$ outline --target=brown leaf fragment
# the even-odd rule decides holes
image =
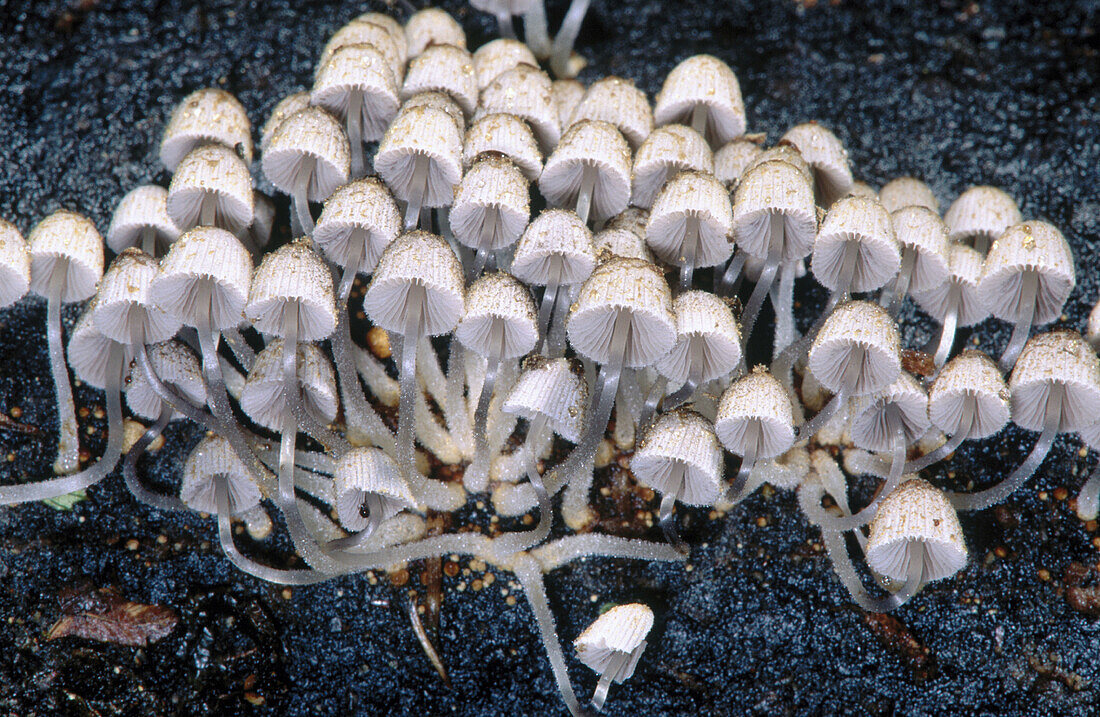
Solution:
[[[50,629],[45,638],[49,641],[68,636],[79,637],[96,641],[129,646],[143,646],[167,636],[178,622],[178,617],[174,611],[166,607],[136,603],[125,599],[114,589],[109,587],[93,590],[86,587],[64,589],[59,597],[63,615]]]
[[[930,650],[917,639],[900,620],[890,614],[869,613],[863,612],[862,617],[864,623],[883,647],[899,655],[912,671],[915,682],[923,682],[937,673],[934,657]]]

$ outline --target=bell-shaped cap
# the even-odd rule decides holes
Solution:
[[[293,307],[297,309],[298,341],[307,342],[324,340],[330,336],[336,325],[336,311],[332,275],[321,257],[304,241],[295,241],[265,255],[253,275],[248,302],[245,306],[245,314],[257,330],[273,336],[282,336],[285,330],[286,312]]]
[[[403,511],[416,506],[415,498],[396,462],[376,447],[359,447],[348,451],[337,460],[333,474],[335,493],[335,509],[340,522],[347,530],[357,532],[366,528],[369,521],[362,513],[363,502],[369,494],[379,498],[382,508],[382,516],[370,516],[371,519],[386,520]]]
[[[282,431],[287,408],[283,392],[284,381],[282,365],[284,341],[276,338],[257,354],[255,362],[248,375],[240,396],[241,409],[257,424],[274,431]],[[313,416],[323,423],[330,423],[337,415],[338,399],[335,375],[327,357],[314,343],[298,343],[297,348],[297,377],[303,405]]]
[[[712,424],[699,414],[687,409],[675,409],[660,416],[644,435],[631,459],[631,469],[638,482],[662,494],[673,494],[677,492],[682,468],[683,492],[679,500],[684,504],[699,506],[712,504],[722,492],[723,455]]]
[[[665,183],[680,172],[689,170],[711,174],[715,167],[710,147],[702,137],[689,127],[674,124],[655,129],[637,150],[633,164],[633,192],[631,203],[636,206],[649,208]]]
[[[77,377],[86,384],[102,390],[106,388],[109,372],[119,371],[119,367],[111,365],[109,358],[110,349],[115,342],[106,336],[97,328],[94,318],[97,302],[94,297],[85,307],[70,335],[67,354],[68,363]],[[132,348],[126,343],[123,347],[123,364],[128,366],[132,358]]]
[[[454,237],[464,245],[476,249],[499,250],[515,244],[527,226],[530,216],[530,194],[527,180],[518,167],[507,158],[487,155],[470,167],[456,189],[449,220]]]
[[[524,43],[512,38],[498,38],[482,45],[473,54],[473,62],[476,73],[479,89],[484,89],[501,74],[520,65],[538,67],[538,61],[528,46]]]
[[[577,443],[583,430],[588,403],[588,386],[579,363],[566,358],[548,359],[539,355],[533,355],[524,360],[522,372],[501,407],[502,412],[519,416],[531,421],[538,416],[546,417],[550,429],[570,442]]]
[[[467,117],[472,115],[478,104],[479,86],[474,60],[466,49],[452,45],[437,44],[427,48],[413,60],[408,66],[401,91],[401,98],[406,99],[422,92],[441,92],[448,95],[460,106]]]
[[[707,112],[707,138],[713,146],[720,146],[745,133],[746,124],[745,109],[738,81],[734,73],[726,63],[710,55],[695,55],[679,63],[667,76],[661,89],[656,98],[654,117],[659,126],[673,123],[690,124],[696,107],[702,106]]]
[[[403,109],[388,129],[379,146],[375,159],[375,169],[399,200],[407,201],[414,191],[413,182],[417,178],[415,171],[418,157],[427,160],[427,187],[422,198],[423,207],[450,206],[454,198],[454,188],[462,178],[462,139],[460,129],[446,112],[426,106]]]
[[[251,124],[243,105],[231,94],[221,89],[207,88],[195,91],[183,99],[173,111],[165,129],[159,152],[161,162],[172,173],[181,160],[196,147],[206,144],[219,144],[232,150],[247,164],[251,164],[252,156]]]
[[[969,326],[980,322],[988,316],[988,311],[978,292],[978,283],[980,279],[983,261],[981,253],[974,249],[959,243],[951,243],[948,247],[948,264],[949,274],[946,281],[930,289],[914,293],[914,297],[923,310],[937,320],[942,320],[951,306],[951,295],[953,287],[958,289],[958,326]]]
[[[725,188],[712,174],[690,171],[680,173],[666,183],[654,202],[646,229],[646,242],[656,256],[666,263],[678,266],[684,264],[685,246],[689,221],[697,222],[694,265],[701,267],[715,266],[728,260],[734,249],[732,233],[733,215],[729,195]]]
[[[1086,428],[1097,421],[1100,411],[1100,359],[1076,331],[1057,330],[1030,337],[1014,367],[1008,383],[1011,394],[1013,423],[1028,430],[1038,431],[1043,429],[1048,401],[1055,382],[1064,385],[1059,432],[1073,432]]]
[[[65,303],[84,300],[92,296],[103,273],[104,263],[103,239],[92,222],[80,214],[65,210],[57,210],[42,220],[31,230],[27,240],[30,262],[30,290],[43,296],[48,296],[52,272],[60,259],[67,262],[66,275],[60,298]]]
[[[503,272],[483,275],[469,286],[466,293],[465,313],[455,330],[455,338],[471,351],[483,357],[509,359],[521,357],[534,349],[539,337],[535,306],[529,290],[513,276]],[[494,354],[495,330],[501,331],[499,354]]]
[[[886,310],[876,304],[865,301],[850,301],[838,306],[825,322],[815,339],[809,353],[809,369],[821,384],[831,392],[838,393],[842,388],[844,375],[855,350],[862,349],[862,362],[852,395],[866,395],[885,388],[896,380],[901,370],[900,339],[897,326]]]
[[[747,452],[749,432],[754,426],[759,429],[756,454],[760,460],[772,459],[785,453],[794,445],[795,435],[791,399],[784,385],[763,367],[756,367],[753,371],[731,383],[720,398],[715,421],[715,431],[718,438],[725,447],[734,454],[743,456]]]
[[[394,85],[399,87],[403,78],[407,57],[407,45],[403,28],[399,28],[399,36],[388,22],[392,18],[383,19],[381,13],[370,13],[351,21],[336,31],[325,44],[314,73],[320,74],[334,55],[343,47],[354,45],[367,45],[373,47],[385,60],[391,72]]]
[[[421,327],[424,333],[432,336],[452,332],[464,312],[465,290],[462,267],[452,248],[440,237],[421,230],[401,235],[383,252],[365,295],[364,308],[373,323],[388,331],[399,333],[405,332],[408,293],[414,284],[422,285],[426,291]]]
[[[116,208],[106,237],[109,248],[116,253],[120,253],[126,248],[139,245],[146,229],[154,233],[158,256],[162,255],[181,232],[168,215],[167,206],[168,191],[162,187],[155,185],[140,185],[126,194]]]
[[[30,256],[26,241],[14,225],[0,218],[0,308],[4,308],[16,302],[26,294],[30,286]]]
[[[352,104],[353,93],[357,93],[362,139],[366,141],[375,141],[381,138],[387,127],[397,113],[400,103],[392,65],[372,44],[349,44],[339,48],[327,59],[318,72],[310,96],[311,103],[323,108],[345,122]]]
[[[991,314],[1006,321],[1016,321],[1026,312],[1034,311],[1034,324],[1050,323],[1061,315],[1064,304],[1076,284],[1073,253],[1061,232],[1049,223],[1038,221],[1028,221],[1008,228],[993,244],[984,262],[978,288],[979,296]],[[1033,306],[1023,306],[1023,272],[1036,272],[1038,283]]]
[[[908,576],[913,544],[921,542],[924,565],[922,581],[927,582],[952,576],[966,565],[967,550],[956,512],[942,491],[923,480],[916,479],[905,482],[883,499],[870,526],[870,533],[865,551],[868,565],[873,571],[897,581],[905,581]]]
[[[409,59],[415,58],[434,45],[448,44],[465,49],[467,45],[465,32],[457,21],[443,9],[430,7],[418,11],[409,17],[405,25],[405,32]]]
[[[638,149],[653,130],[654,122],[652,110],[644,92],[636,87],[632,81],[612,76],[595,81],[586,91],[572,113],[568,124],[572,125],[585,120],[603,121],[613,125],[622,133],[633,150]]]
[[[701,381],[706,382],[729,375],[738,365],[742,359],[741,336],[730,306],[724,301],[713,294],[703,291],[685,291],[675,299],[673,307],[676,318],[677,341],[670,351],[656,363],[657,370],[668,379],[670,387],[681,386],[689,378],[691,362],[702,359]]]
[[[715,152],[713,158],[713,171],[716,177],[732,191],[736,188],[748,167],[759,158],[763,151],[758,142],[745,138],[738,138],[728,142]]]
[[[535,137],[527,123],[514,115],[497,113],[481,116],[469,126],[466,132],[463,148],[463,164],[468,170],[484,154],[498,154],[507,157],[520,169],[528,180],[536,182],[542,170],[542,157]]]
[[[113,261],[101,280],[95,314],[96,325],[105,336],[125,345],[132,341],[132,329],[140,322],[144,343],[159,343],[173,337],[181,326],[180,319],[166,313],[152,301],[149,289],[158,272],[157,261],[139,249],[131,248],[126,250]]]
[[[585,94],[587,88],[579,81],[572,78],[565,78],[552,81],[551,90],[554,105],[557,109],[557,116],[562,127],[568,127],[575,109]]]
[[[1008,423],[1011,414],[1010,392],[1002,374],[995,362],[982,352],[974,350],[966,350],[946,363],[937,375],[930,388],[928,410],[930,421],[946,434],[953,435],[964,428],[962,421],[967,402],[973,402],[973,422],[967,436],[970,439],[984,438],[996,434]]]
[[[252,479],[247,468],[236,454],[226,439],[216,435],[210,435],[202,439],[191,452],[184,464],[180,498],[190,509],[210,514],[218,514],[214,477],[221,476],[227,480],[230,514],[239,514],[260,504],[262,495],[258,487]]]
[[[888,414],[895,412],[903,430],[902,441],[907,445],[917,440],[927,432],[930,426],[928,415],[928,397],[921,385],[908,372],[902,371],[894,382],[864,399],[861,406],[853,417],[850,432],[853,443],[858,447],[870,451],[887,451],[893,448],[895,438],[894,431],[888,420]]]
[[[580,283],[589,277],[596,265],[597,258],[591,232],[574,212],[567,210],[552,210],[543,211],[528,224],[516,246],[511,269],[512,274],[526,283],[536,285],[546,285],[550,274],[551,262],[555,257],[562,262],[562,270],[559,282],[565,285]]]
[[[908,207],[922,207],[938,215],[939,203],[931,189],[926,183],[913,177],[899,177],[887,183],[878,193],[879,200],[891,214]]]
[[[975,238],[983,238],[988,242],[992,242],[1011,226],[1021,223],[1023,219],[1015,200],[1002,190],[989,186],[976,186],[968,189],[953,202],[944,216],[951,240],[955,242],[966,242],[972,244]]]
[[[891,220],[897,241],[903,252],[907,250],[916,253],[910,281],[909,293],[917,293],[930,290],[943,285],[950,275],[949,262],[950,252],[946,226],[935,212],[923,206],[912,205],[899,208],[891,214]]]
[[[240,235],[252,223],[254,215],[252,180],[248,166],[230,149],[220,145],[212,144],[198,147],[187,154],[177,166],[168,189],[166,208],[171,221],[183,232],[201,224],[204,201],[214,203],[214,225]]]
[[[733,206],[734,235],[737,245],[751,256],[761,259],[767,258],[773,238],[770,228],[772,214],[781,214],[783,218],[783,242],[780,253],[781,261],[788,262],[802,259],[812,251],[817,230],[817,217],[812,188],[806,177],[796,166],[784,161],[768,161],[746,170],[736,189]]]
[[[621,683],[632,676],[647,643],[645,639],[652,628],[654,620],[652,610],[644,604],[632,603],[615,606],[603,613],[575,639],[574,646],[578,660],[602,676],[617,662],[616,658],[622,655],[630,655],[626,664],[618,667],[615,681]]]
[[[498,76],[481,91],[479,116],[498,113],[515,115],[528,123],[536,136],[541,151],[546,154],[554,150],[561,136],[561,126],[551,88],[551,79],[538,68],[525,65],[519,65]]]
[[[160,263],[158,274],[149,289],[151,300],[163,310],[189,326],[199,325],[200,312],[212,312],[213,327],[223,330],[236,327],[243,322],[243,311],[250,290],[252,269],[251,257],[238,238],[226,230],[213,227],[196,227],[180,236]],[[211,282],[211,307],[196,305],[195,297],[199,282]]]
[[[290,116],[309,107],[311,102],[310,93],[302,91],[289,94],[280,100],[272,109],[270,114],[261,129],[261,154],[267,151],[271,139],[282,122]]]
[[[781,137],[781,143],[788,143],[796,147],[801,155],[813,170],[817,192],[826,207],[830,207],[836,200],[849,194],[854,184],[846,149],[834,133],[812,121],[792,127]]]
[[[373,271],[383,251],[399,234],[401,227],[401,217],[394,199],[388,188],[376,177],[367,177],[340,187],[327,200],[312,236],[314,241],[329,260],[342,267],[346,267],[356,242],[364,246],[356,272],[368,274]]]
[[[275,131],[262,158],[263,172],[270,182],[281,191],[288,194],[293,193],[304,165],[312,162],[312,169],[309,173],[307,193],[309,201],[324,201],[337,188],[347,182],[350,170],[350,147],[343,129],[334,117],[319,107],[309,107],[287,117]]]
[[[547,159],[539,180],[539,188],[549,204],[556,206],[575,206],[586,167],[595,169],[596,177],[592,193],[590,219],[602,221],[624,210],[628,204],[631,192],[631,152],[621,133],[612,125],[603,121],[583,120],[572,125],[562,137],[555,150]]]
[[[812,272],[819,283],[831,290],[837,290],[842,280],[845,255],[849,242],[857,242],[858,250],[850,286],[850,291],[861,292],[873,291],[882,287],[899,272],[901,257],[890,216],[878,201],[862,197],[845,197],[835,202],[827,213],[814,244],[811,265]]]

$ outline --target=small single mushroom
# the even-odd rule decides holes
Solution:
[[[795,435],[791,398],[786,388],[763,367],[759,365],[750,373],[734,381],[721,396],[718,406],[715,424],[716,436],[725,448],[741,458],[739,470],[727,493],[727,500],[737,503],[750,492],[749,477],[755,466],[760,462],[774,459],[788,451],[794,445]]]
[[[536,136],[541,151],[546,155],[555,148],[561,137],[561,124],[553,97],[551,79],[536,67],[521,64],[501,74],[485,87],[481,91],[479,112],[485,115],[501,113],[513,115],[527,122]]]
[[[712,424],[699,414],[687,409],[676,409],[660,416],[646,432],[631,459],[630,467],[637,481],[662,495],[660,507],[660,524],[668,542],[682,553],[687,554],[690,550],[678,534],[674,514],[676,501],[693,506],[712,505],[722,493],[723,455]]]
[[[166,205],[168,216],[179,230],[185,231],[196,226],[216,226],[242,237],[254,219],[252,179],[248,167],[232,150],[220,145],[212,144],[198,147],[186,155],[177,166],[168,190]]]
[[[754,164],[760,157],[763,151],[758,141],[741,136],[728,142],[715,152],[713,156],[714,174],[732,192],[736,189],[748,167]]]
[[[239,399],[241,409],[254,423],[285,436],[288,408],[284,395],[283,357],[285,344],[282,339],[273,339],[256,357],[256,361],[248,374]],[[299,343],[297,349],[296,390],[300,396],[301,414],[295,417],[295,427],[289,432],[293,438],[300,426],[308,433],[318,433],[317,428],[325,426],[335,419],[339,404],[334,372],[327,358],[318,346],[312,343]]]
[[[680,292],[691,289],[695,267],[714,267],[725,263],[734,249],[731,235],[733,227],[733,213],[729,195],[725,188],[712,174],[692,171],[679,173],[664,185],[653,204],[646,230],[646,243],[657,257],[668,264],[680,267]]]
[[[988,311],[977,292],[982,269],[983,257],[978,251],[962,244],[953,243],[948,246],[948,259],[949,275],[946,281],[935,287],[919,293],[914,293],[914,297],[923,310],[941,323],[941,329],[934,356],[935,366],[942,366],[951,354],[958,326],[969,326],[979,323],[988,316]]]
[[[330,541],[326,547],[330,550],[345,550],[358,546],[372,535],[380,524],[401,512],[416,507],[416,500],[395,462],[381,450],[373,447],[351,449],[337,460],[333,474],[335,494],[334,505],[337,516],[345,529],[353,533],[350,537]]]
[[[331,58],[343,47],[354,45],[368,45],[382,55],[391,70],[395,86],[399,87],[402,82],[409,53],[404,29],[398,25],[396,30],[385,21],[381,20],[384,15],[373,13],[352,20],[334,33],[325,44],[315,68],[315,76],[320,74]]]
[[[471,165],[454,191],[454,203],[449,215],[450,226],[455,238],[462,245],[476,252],[473,262],[467,267],[469,280],[475,279],[483,273],[490,257],[516,243],[527,226],[530,218],[530,193],[527,179],[516,165],[506,158],[497,156],[486,156]]]
[[[949,276],[949,245],[946,226],[934,211],[922,206],[910,205],[898,209],[891,214],[891,219],[897,241],[901,249],[901,260],[899,272],[884,288],[880,297],[880,304],[887,308],[892,316],[896,316],[906,295],[927,291],[943,285]]]
[[[40,221],[31,231],[27,241],[30,260],[30,290],[47,298],[47,332],[48,348],[58,407],[59,435],[58,452],[53,468],[58,475],[72,474],[79,468],[79,444],[78,429],[63,341],[60,311],[61,304],[86,300],[94,294],[104,268],[103,239],[90,220],[74,212],[59,210]]]
[[[1001,370],[1010,371],[1029,335],[1031,327],[1046,324],[1058,318],[1066,301],[1076,284],[1073,253],[1061,232],[1050,224],[1040,221],[1030,221],[1009,227],[993,244],[983,264],[978,287],[978,296],[993,316],[1014,323],[1012,337],[1000,357]]]
[[[851,292],[869,292],[878,290],[898,274],[901,262],[901,253],[889,215],[881,204],[875,200],[862,197],[844,197],[834,203],[823,221],[812,251],[811,269],[816,280],[832,292],[826,307],[826,312]]]
[[[680,172],[689,170],[709,174],[713,172],[714,162],[710,147],[698,133],[682,125],[673,124],[658,128],[649,135],[637,150],[633,164],[633,191],[631,202],[634,206],[649,209],[665,183]]]
[[[631,154],[625,139],[613,125],[602,121],[584,120],[570,127],[547,159],[538,183],[539,188],[549,205],[574,209],[584,223],[604,221],[627,208],[631,191]]]
[[[466,35],[460,24],[452,16],[442,9],[430,7],[415,12],[405,23],[405,32],[408,49],[408,56],[411,61],[431,46],[446,44],[465,49],[467,45]]]
[[[1001,190],[990,186],[976,186],[968,189],[955,200],[945,214],[944,219],[949,231],[949,237],[952,242],[963,243],[973,247],[984,257],[988,252],[990,246],[1006,229],[1023,221],[1020,211],[1012,197]]]
[[[637,150],[644,142],[653,130],[654,124],[652,109],[644,92],[636,87],[632,81],[612,76],[597,80],[587,89],[571,114],[568,122],[569,126],[585,120],[602,121],[613,125],[619,130],[630,145],[632,150]],[[567,128],[563,123],[563,130]]]
[[[0,218],[0,309],[5,308],[17,302],[26,294],[30,287],[31,261],[27,243],[14,225]]]
[[[261,129],[261,155],[266,152],[272,138],[282,122],[292,115],[309,107],[311,102],[310,92],[300,91],[285,96],[273,107],[270,114]]]
[[[128,248],[136,246],[154,258],[162,257],[169,247],[179,236],[180,230],[169,215],[167,208],[168,192],[162,187],[154,185],[141,185],[128,192],[116,207],[106,238],[108,247],[117,254]]]
[[[165,341],[173,337],[181,326],[181,320],[161,309],[153,300],[150,288],[158,273],[158,264],[155,259],[135,247],[123,251],[110,265],[101,280],[98,292],[94,317],[98,330],[112,340],[136,348],[137,344],[153,344]]]
[[[482,90],[500,75],[522,64],[532,67],[538,67],[538,61],[529,46],[513,38],[503,37],[484,44],[475,51],[472,56],[478,84],[478,89]]]
[[[252,160],[251,125],[243,105],[230,93],[216,88],[208,88],[195,91],[183,99],[174,109],[165,129],[159,152],[161,162],[170,172],[174,172],[185,156],[199,146],[212,143],[224,146],[235,152],[246,165],[250,165]]]
[[[690,126],[708,141],[712,147],[719,147],[744,134],[746,126],[745,109],[737,77],[726,63],[710,55],[694,55],[682,61],[668,75],[656,99],[654,118],[658,125],[678,123]]]
[[[779,142],[793,144],[811,168],[814,176],[815,192],[819,205],[829,210],[838,199],[849,195],[854,185],[847,152],[843,145],[833,132],[814,122],[809,122],[792,127],[783,136]]]
[[[879,200],[892,215],[902,209],[909,207],[922,207],[938,215],[939,209],[939,203],[930,187],[922,181],[913,177],[899,177],[887,183],[878,193]]]
[[[556,77],[567,78],[577,74],[571,71],[571,58],[573,54],[573,48],[591,0],[571,0],[569,7],[554,38],[550,58],[550,65]]]
[[[654,619],[653,612],[648,606],[637,603],[614,606],[603,613],[577,637],[573,644],[579,660],[599,674],[600,678],[591,701],[592,706],[596,711],[601,711],[612,683],[622,683],[633,675],[639,660],[647,645],[645,638],[652,628]]]
[[[401,100],[407,100],[416,95],[425,92],[438,92],[448,95],[458,104],[467,118],[471,117],[477,107],[480,90],[477,73],[472,56],[466,49],[449,45],[434,45],[427,48],[409,64],[401,90]]]
[[[541,153],[534,135],[527,123],[514,115],[497,113],[481,116],[470,125],[466,132],[463,147],[463,163],[467,170],[475,164],[483,154],[490,153],[502,155],[511,160],[522,172],[529,181],[537,181],[543,166]]]

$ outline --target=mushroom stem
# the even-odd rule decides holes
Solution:
[[[880,305],[886,308],[891,317],[896,317],[907,294],[911,283],[918,255],[915,249],[907,246],[903,248],[899,273],[888,284],[880,296]]]
[[[553,308],[557,300],[559,290],[561,286],[560,282],[564,269],[564,261],[561,255],[554,253],[549,258],[548,276],[538,314],[538,324],[544,347],[548,347],[549,326]]]
[[[564,357],[567,344],[566,321],[570,308],[571,303],[569,299],[572,287],[568,286],[561,289],[567,294],[564,298],[559,297],[555,305],[549,329],[549,338],[547,354],[550,359]]]
[[[653,418],[666,393],[667,387],[667,378],[659,374],[654,380],[647,393],[638,423],[639,427],[644,430],[649,425]]]
[[[302,161],[296,176],[292,198],[293,210],[292,215],[297,223],[295,229],[300,230],[301,235],[311,235],[314,228],[314,223],[308,203],[308,191],[312,176],[316,168],[316,161],[311,156]]]
[[[600,713],[605,702],[611,685],[629,664],[635,654],[616,650],[610,658],[608,663],[601,675],[590,702],[593,709]]]
[[[489,208],[486,212],[481,228],[478,245],[474,259],[467,276],[467,281],[471,282],[481,276],[492,253],[491,247],[500,221],[500,212]]]
[[[735,504],[744,498],[750,475],[755,465],[760,449],[760,444],[762,437],[762,425],[760,419],[751,419],[746,425],[744,441],[744,451],[737,475],[731,483],[726,495],[726,500]]]
[[[934,358],[934,363],[937,368],[942,367],[946,362],[951,352],[954,342],[961,299],[961,286],[956,282],[951,282],[947,299],[948,305],[942,323],[940,336]]]
[[[351,179],[361,178],[365,173],[365,165],[364,161],[362,123],[363,117],[363,93],[357,89],[353,89],[349,92],[346,122],[347,135],[350,147],[350,161]]]
[[[490,330],[490,342],[485,375],[476,407],[474,421],[474,432],[476,447],[474,462],[485,474],[484,482],[487,486],[491,457],[487,424],[490,404],[504,349],[504,320],[493,318]]]
[[[187,509],[186,505],[176,496],[160,494],[145,487],[141,482],[137,474],[137,462],[144,453],[149,445],[160,436],[171,419],[174,411],[169,404],[161,401],[161,410],[155,423],[150,426],[126,454],[123,464],[123,474],[124,480],[133,497],[142,502],[155,508],[174,511]]]
[[[690,552],[690,549],[680,536],[677,527],[675,517],[675,506],[682,496],[684,491],[686,467],[684,463],[677,461],[672,466],[670,479],[675,486],[675,490],[662,496],[659,512],[659,523],[664,534],[669,543],[680,553],[686,555]]]
[[[251,371],[255,361],[255,353],[245,340],[237,328],[233,328],[222,330],[222,335],[237,361],[247,371]]]
[[[598,172],[595,165],[587,162],[583,166],[582,173],[575,206],[575,212],[585,225],[588,221],[594,197],[595,184],[598,177]]]
[[[851,287],[855,274],[856,266],[860,251],[860,241],[853,239],[846,241],[838,281],[828,300],[823,314],[829,314],[850,293]]]
[[[984,257],[988,254],[991,242],[991,236],[984,232],[973,235],[973,247]]]
[[[281,364],[282,372],[284,405],[283,422],[281,428],[280,455],[278,475],[279,495],[282,501],[292,504],[295,498],[294,487],[294,462],[298,424],[295,414],[300,408],[300,391],[297,375],[297,356],[299,324],[299,311],[297,302],[291,302],[284,311],[282,327],[283,331],[283,352]]]
[[[1007,373],[1011,371],[1029,336],[1037,306],[1037,294],[1039,287],[1039,272],[1032,270],[1025,270],[1022,274],[1021,281],[1022,285],[1018,305],[1021,311],[1014,326],[1010,340],[1000,358],[999,364],[1002,372]]]
[[[497,13],[497,17],[499,32],[502,38],[511,39],[515,39],[516,35],[512,19],[511,13],[506,10]]]
[[[538,469],[538,459],[535,453],[535,446],[540,443],[539,439],[548,429],[547,417],[538,413],[530,423],[526,440],[522,448],[528,480],[536,495],[540,512],[538,524],[530,531],[511,533],[496,539],[494,545],[499,546],[501,554],[525,550],[544,541],[549,534],[553,515],[549,492],[543,482]]]
[[[743,250],[738,248],[732,256],[720,278],[716,283],[715,289],[718,294],[725,297],[732,296],[738,289],[743,273],[743,269],[749,255]]]
[[[79,470],[79,428],[77,423],[69,373],[63,342],[60,310],[62,302],[61,296],[66,285],[70,260],[64,257],[56,257],[50,276],[47,300],[47,338],[51,369],[57,398],[59,431],[58,453],[53,466],[54,472],[59,475],[67,475]]]
[[[809,421],[798,427],[797,436],[799,440],[806,440],[816,434],[837,412],[848,400],[856,386],[864,364],[865,349],[862,345],[858,345],[852,349],[848,357],[841,383],[840,389],[824,408]]]
[[[430,161],[425,155],[419,153],[415,154],[413,171],[409,184],[408,200],[404,220],[405,231],[411,231],[416,229],[420,220],[422,205],[428,189],[428,173]]]
[[[797,261],[781,263],[779,271],[779,280],[778,291],[772,295],[773,306],[775,310],[776,318],[775,333],[773,341],[773,356],[778,355],[788,346],[794,342],[796,333],[793,312],[793,298]]]
[[[691,289],[693,274],[700,242],[699,238],[700,220],[697,214],[690,214],[686,217],[684,238],[682,244],[680,282],[679,288],[681,292]]]
[[[1100,464],[1093,470],[1080,492],[1077,499],[1077,516],[1084,521],[1095,520],[1100,509]]]
[[[755,323],[764,301],[770,290],[780,263],[784,241],[784,223],[783,214],[777,213],[770,213],[770,218],[768,231],[769,247],[767,258],[758,280],[741,316],[743,342],[747,345],[751,337]]]
[[[361,530],[349,536],[329,541],[324,547],[328,550],[345,550],[357,547],[367,540],[376,530],[381,523],[385,511],[381,496],[375,493],[365,493],[360,511],[367,510],[368,524]]]
[[[157,258],[156,249],[156,230],[150,226],[145,226],[141,231],[140,237],[142,251],[152,257]]]
[[[688,365],[688,376],[682,387],[665,399],[665,409],[674,408],[690,400],[702,382],[702,374],[705,362],[705,340],[698,336],[691,336],[689,340],[689,346],[687,355]]]
[[[578,35],[582,22],[590,4],[590,0],[572,0],[553,43],[551,58],[551,68],[557,78],[566,78],[570,76],[569,69],[569,62],[575,41]]]
[[[544,60],[548,58],[552,51],[552,42],[549,36],[547,19],[545,11],[544,0],[535,0],[523,15],[526,42],[537,59]]]
[[[707,132],[709,116],[709,112],[707,106],[702,103],[697,103],[692,110],[691,119],[691,125],[692,129],[709,142]]]
[[[401,367],[399,380],[400,388],[397,442],[397,459],[403,473],[407,476],[417,475],[415,464],[415,452],[413,431],[414,421],[414,405],[416,393],[419,389],[416,379],[416,365],[417,345],[421,332],[423,310],[426,294],[424,286],[418,282],[411,284],[406,297],[406,315],[402,345]]]
[[[207,190],[203,192],[200,202],[200,213],[199,226],[217,226],[217,199],[212,191]]]

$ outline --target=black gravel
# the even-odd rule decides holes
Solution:
[[[634,679],[612,690],[608,714],[1095,714],[1100,674],[1098,551],[1069,503],[1094,461],[1064,436],[1036,478],[1004,507],[963,518],[972,561],[956,578],[930,586],[890,620],[876,622],[853,607],[789,494],[756,495],[721,521],[694,512],[685,534],[697,546],[687,568],[598,559],[572,564],[547,580],[563,640],[572,639],[606,602],[641,599],[656,607],[659,622]],[[405,618],[405,590],[355,576],[287,593],[239,574],[218,554],[214,526],[196,516],[168,516],[134,504],[115,475],[68,512],[34,504],[0,512],[0,710],[13,715],[210,714],[558,714],[563,712],[529,609],[506,573],[477,593],[469,576],[446,577],[438,643],[449,686],[429,666]],[[738,71],[752,127],[774,140],[792,123],[814,118],[833,128],[848,147],[858,177],[877,187],[903,173],[927,179],[944,206],[971,184],[994,183],[1016,197],[1026,217],[1047,219],[1063,229],[1077,254],[1079,286],[1066,305],[1064,325],[1080,329],[1098,289],[1096,236],[1100,233],[1100,66],[1096,2],[846,2],[597,2],[578,41],[590,64],[586,78],[612,73],[632,78],[652,96],[673,64],[698,51],[719,55]],[[374,4],[325,2],[0,2],[0,214],[24,231],[57,206],[83,211],[105,230],[116,201],[135,184],[169,179],[156,160],[159,136],[172,105],[194,88],[215,84],[236,93],[258,127],[279,97],[308,85],[311,67],[329,33]],[[41,430],[30,436],[0,427],[0,481],[14,482],[47,476],[56,439],[41,299],[30,298],[0,314],[0,409]],[[69,637],[47,643],[44,633],[60,616],[59,592],[79,584],[115,587],[130,600],[173,608],[181,623],[167,638],[140,650]],[[964,451],[935,478],[947,484],[991,482],[1024,457],[1035,435],[1011,430]],[[145,469],[169,487],[197,432],[179,425]],[[78,387],[78,406],[89,407],[87,450],[102,451],[101,393]],[[477,47],[494,31],[489,19],[449,1]],[[1008,340],[1007,328],[987,321],[966,337],[995,352]],[[904,316],[907,342],[919,347],[932,326],[910,309]],[[573,683],[584,693],[594,686],[593,675],[573,660]],[[285,540],[256,548],[285,563]],[[804,302],[821,297],[805,280]],[[565,3],[551,2],[552,23]]]

